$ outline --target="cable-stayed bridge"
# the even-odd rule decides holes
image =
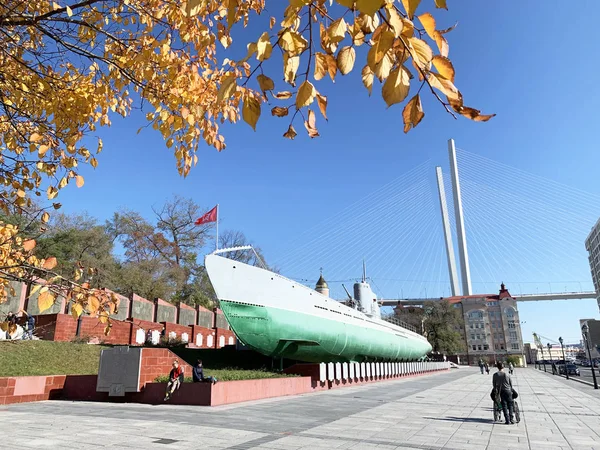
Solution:
[[[345,298],[342,284],[351,284],[360,278],[362,262],[366,260],[368,276],[374,289],[388,306],[405,300],[415,303],[453,295],[497,293],[501,282],[506,284],[513,296],[523,301],[595,298],[584,241],[600,214],[600,196],[581,191],[461,149],[455,149],[456,166],[441,170],[439,178],[444,191],[447,205],[447,227],[452,236],[461,236],[455,215],[456,187],[451,175],[454,168],[460,183],[460,197],[462,201],[464,244],[455,238],[447,251],[435,165],[432,161],[427,161],[413,168],[301,234],[289,244],[289,250],[273,262],[282,274],[313,287],[321,270],[330,287],[332,297]],[[460,280],[452,280],[448,257],[449,252],[459,256]],[[467,250],[471,290],[466,292],[462,248]]]

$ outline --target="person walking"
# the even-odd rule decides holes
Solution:
[[[479,362],[479,366],[481,374],[485,373],[484,372],[484,365],[483,360],[480,359]]]
[[[504,366],[500,361],[497,365],[498,371],[493,376],[492,381],[494,393],[501,403],[505,420],[505,424],[514,424],[514,409],[513,390],[512,381],[510,375],[503,371]]]
[[[486,374],[490,375],[489,374],[489,366],[487,362],[484,362],[484,367]]]
[[[509,374],[511,375],[513,374],[514,366],[512,362],[509,362],[508,366],[509,370]]]

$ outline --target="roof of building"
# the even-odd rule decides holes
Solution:
[[[321,275],[318,281],[317,280],[316,288],[328,288],[328,284],[327,283],[324,279],[322,275],[321,273]]]
[[[452,304],[459,303],[463,300],[468,299],[484,298],[488,301],[494,301],[501,300],[507,298],[513,298],[505,286],[503,282],[500,289],[499,294],[475,294],[463,296],[456,296],[446,297],[442,299],[447,301]]]

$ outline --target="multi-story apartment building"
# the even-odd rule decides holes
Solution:
[[[522,335],[516,300],[511,296],[505,285],[502,284],[498,295],[476,295],[451,297],[447,300],[461,305],[464,320],[465,336],[467,351],[465,356],[471,364],[475,363],[480,359],[486,359],[489,363],[504,359],[510,355],[518,356],[523,365],[525,362]]]
[[[513,355],[518,357],[522,365],[526,364],[518,309],[516,300],[512,297],[503,283],[498,294],[480,294],[465,296],[456,296],[443,299],[448,301],[461,311],[463,322],[454,325],[455,330],[460,333],[465,343],[466,352],[458,354],[461,362],[472,364],[477,364],[480,359],[486,360],[489,364],[505,360],[507,356]]]
[[[586,250],[587,250],[589,254],[588,258],[593,282],[596,293],[598,293],[597,302],[600,310],[600,218],[593,227],[585,241]]]

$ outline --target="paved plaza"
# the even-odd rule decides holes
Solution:
[[[490,396],[491,375],[481,375],[478,369],[462,368],[450,372],[316,393],[219,407],[192,407],[168,405],[149,406],[145,405],[50,401],[0,407],[0,434],[3,448],[94,449],[103,448],[170,449],[315,449],[487,449],[600,449],[600,394],[585,385],[560,379],[531,369],[517,369],[514,378],[522,413],[521,423],[516,425],[493,424]]]

